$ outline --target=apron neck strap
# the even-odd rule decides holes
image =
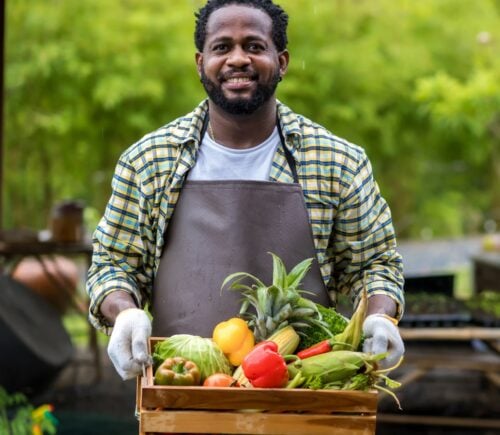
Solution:
[[[296,166],[295,160],[292,155],[290,151],[286,145],[285,139],[281,128],[280,122],[278,116],[276,120],[276,125],[277,125],[281,143],[285,156],[286,159],[293,176],[294,182],[295,183],[299,184],[299,181]]]
[[[204,118],[202,128],[200,134],[200,145],[206,133],[208,128],[209,122],[209,116],[208,111],[206,115]]]

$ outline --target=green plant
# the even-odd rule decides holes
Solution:
[[[8,435],[40,435],[47,434],[49,435],[56,434],[56,429],[57,421],[52,414],[53,408],[51,405],[41,405],[35,409],[23,393],[14,393],[10,394],[0,385],[0,433]]]

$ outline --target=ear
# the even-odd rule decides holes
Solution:
[[[197,70],[199,77],[201,77],[201,73],[203,68],[203,54],[199,52],[196,52],[195,57],[195,59]]]
[[[284,50],[278,54],[280,69],[280,76],[283,77],[286,73],[288,68],[289,60],[289,53],[287,49]]]

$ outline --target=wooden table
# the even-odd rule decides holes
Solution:
[[[10,241],[0,240],[0,258],[5,262],[10,262],[27,256],[46,255],[80,255],[85,256],[87,263],[90,263],[92,255],[92,244],[88,241],[72,243],[66,243],[47,241],[30,240],[24,241]]]
[[[483,372],[487,378],[500,388],[500,328],[466,327],[456,327],[454,328],[401,328],[400,332],[404,341],[411,346],[411,341],[431,341],[436,343],[457,342],[468,342],[474,340],[480,340],[486,343],[494,352],[490,355],[484,355],[464,354],[459,358],[451,352],[445,352],[435,355],[424,353],[410,354],[405,360],[405,365],[413,365],[415,369],[399,380],[406,384],[424,375],[430,370],[437,367],[466,370],[475,370]]]
[[[500,328],[466,327],[456,327],[452,328],[400,328],[401,335],[406,345],[406,353],[401,376],[397,376],[398,371],[392,376],[404,386],[417,381],[434,369],[443,369],[453,371],[476,371],[482,373],[496,388],[500,388]],[[486,419],[455,417],[445,417],[421,415],[379,414],[379,421],[394,424],[423,424],[431,426],[479,427],[486,428],[500,429],[500,419],[496,418]],[[482,352],[475,352],[470,343],[477,340],[487,346],[492,351]]]
[[[18,262],[24,258],[30,256],[37,258],[44,256],[49,256],[59,255],[83,258],[87,267],[90,267],[92,256],[92,244],[88,241],[65,243],[49,241],[40,241],[32,238],[24,240],[0,240],[0,269],[5,273],[10,273]],[[96,372],[96,381],[101,380],[102,372],[100,361],[100,351],[97,339],[97,333],[94,327],[89,322],[89,348],[91,349],[93,357],[93,362]],[[80,306],[73,305],[79,313],[87,318],[87,311]],[[87,302],[82,305],[87,306]]]

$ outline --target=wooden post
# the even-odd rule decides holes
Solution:
[[[0,74],[0,229],[4,228],[3,227],[3,159],[3,145],[4,105],[4,51],[5,29],[5,0],[0,0]]]

